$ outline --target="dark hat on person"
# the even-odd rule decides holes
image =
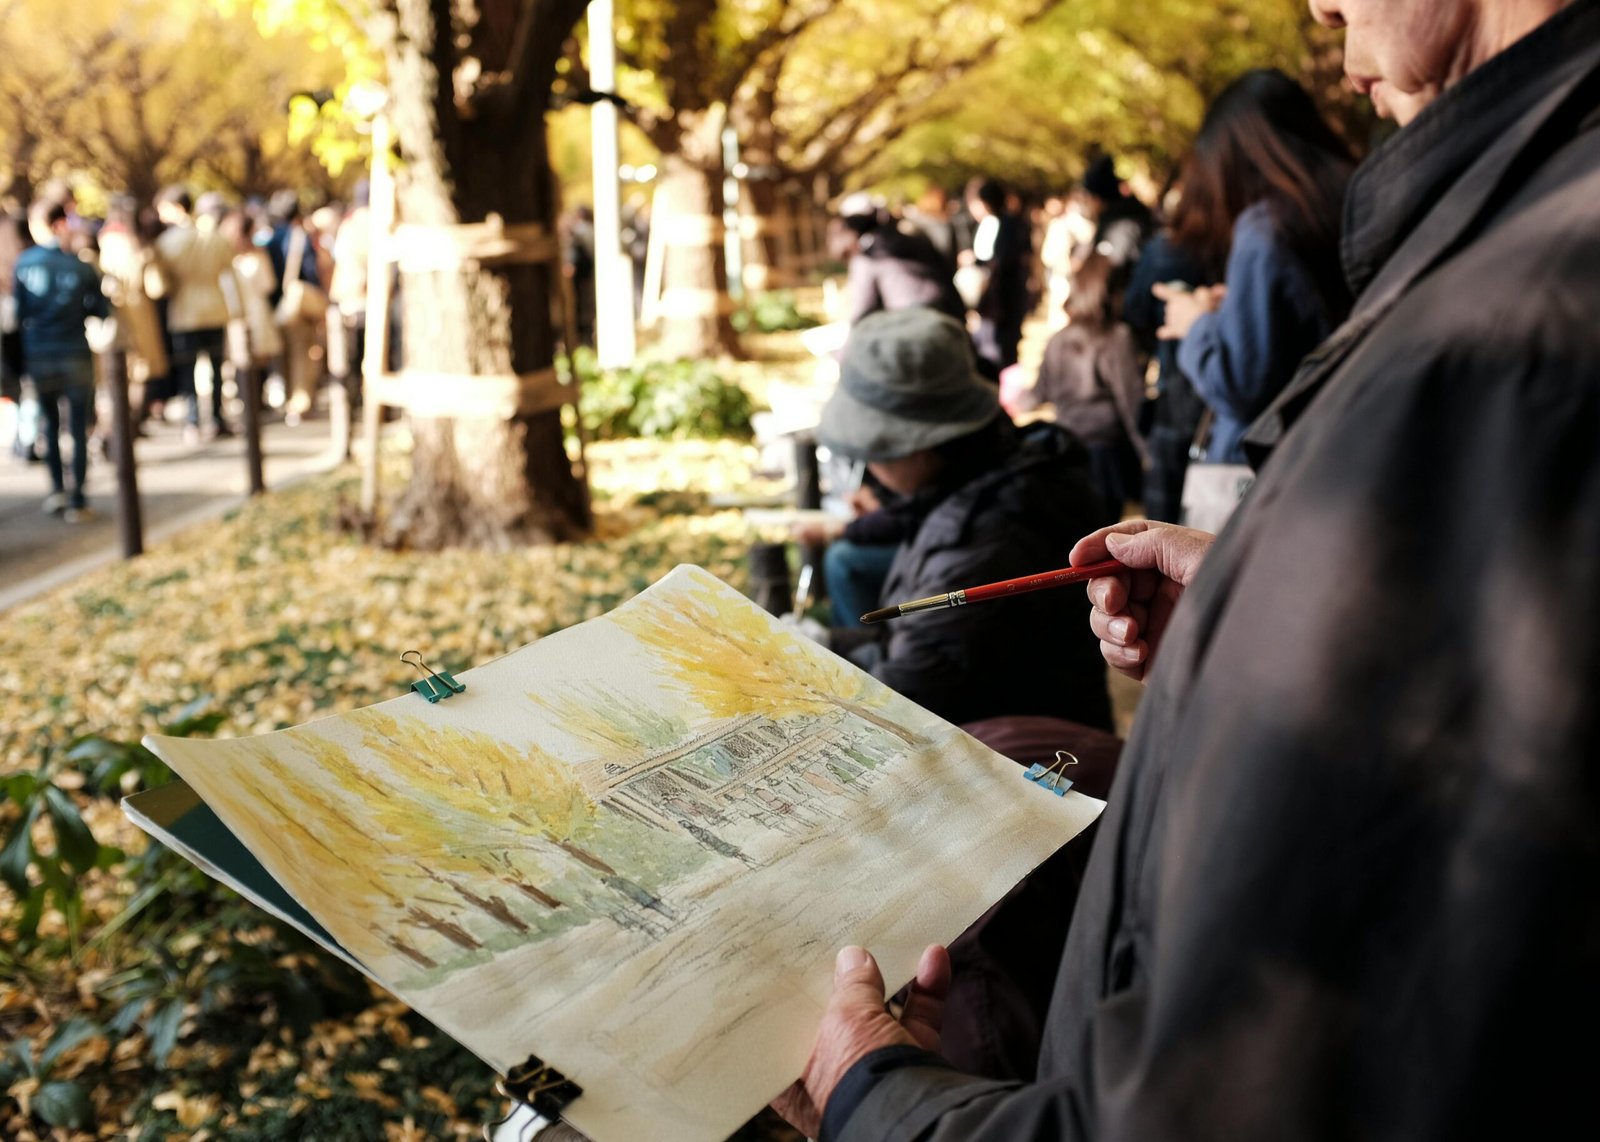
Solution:
[[[822,410],[817,437],[830,450],[855,461],[885,461],[901,458],[977,431],[993,421],[1000,411],[997,388],[976,374],[969,338],[963,326],[950,316],[924,307],[870,314],[855,326],[845,347],[838,387]]]
[[[1108,155],[1102,155],[1092,162],[1085,173],[1083,180],[1083,187],[1089,194],[1104,200],[1115,200],[1121,196],[1121,181],[1117,176],[1114,159]]]

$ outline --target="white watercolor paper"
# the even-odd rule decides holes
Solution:
[[[829,995],[834,951],[850,942],[872,949],[892,986],[909,979],[926,944],[951,940],[1033,868],[1088,825],[1103,805],[1073,792],[1062,798],[1025,780],[1017,766],[781,624],[703,570],[683,566],[622,608],[457,676],[468,689],[434,705],[414,694],[277,733],[242,740],[146,739],[304,908],[378,980],[502,1073],[535,1053],[584,1089],[564,1117],[597,1142],[725,1138],[800,1073]]]

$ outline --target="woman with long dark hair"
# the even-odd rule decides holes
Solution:
[[[1221,271],[1224,285],[1187,291],[1158,286],[1155,294],[1166,302],[1166,322],[1158,336],[1181,340],[1177,363],[1215,415],[1207,460],[1241,463],[1243,432],[1289,381],[1301,360],[1340,323],[1351,305],[1339,260],[1339,230],[1344,191],[1355,164],[1350,152],[1322,118],[1308,94],[1293,80],[1277,70],[1254,70],[1234,81],[1210,107],[1185,168],[1183,197],[1172,226],[1175,243],[1209,274]]]

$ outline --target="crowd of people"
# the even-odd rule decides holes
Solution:
[[[0,221],[0,326],[4,333],[6,395],[19,405],[13,453],[46,464],[52,487],[43,509],[74,523],[90,517],[84,483],[93,443],[109,433],[109,416],[96,406],[97,370],[107,351],[119,352],[125,359],[137,432],[162,431],[181,406],[179,431],[187,441],[232,436],[245,398],[293,424],[314,411],[324,381],[331,376],[344,385],[357,404],[365,335],[370,218],[363,183],[348,204],[332,203],[307,213],[297,192],[283,189],[266,200],[234,204],[215,192],[194,197],[180,185],[164,189],[147,208],[125,197],[113,200],[102,219],[84,216],[69,185],[47,185],[25,215],[10,214]],[[70,473],[64,466],[60,435],[64,408],[72,451]],[[210,378],[208,408],[203,410],[197,374],[203,358]]]
[[[829,1142],[1057,1139],[1582,1137],[1600,1128],[1578,1043],[1599,1011],[1600,802],[1595,799],[1600,565],[1596,432],[1600,404],[1600,2],[1594,0],[1310,0],[1316,19],[1344,31],[1349,76],[1400,129],[1360,165],[1299,86],[1277,71],[1248,72],[1212,100],[1168,210],[1143,211],[1103,161],[1038,242],[1045,271],[1029,289],[1029,225],[1002,187],[970,187],[964,217],[932,203],[893,218],[872,203],[850,203],[852,330],[818,437],[866,473],[852,524],[827,531],[834,598],[888,604],[1063,564],[1119,562],[1072,604],[1053,592],[896,619],[887,635],[803,628],[953,721],[1048,714],[1068,748],[1096,723],[1104,677],[1072,668],[1083,649],[1146,687],[1095,836],[1077,840],[947,949],[931,947],[896,1001],[866,948],[843,948],[810,1061],[775,1106],[806,1134]],[[1209,466],[1248,465],[1255,478],[1219,536],[1173,521],[1191,450]],[[1007,388],[1020,321],[1036,292],[1067,312],[1036,377]],[[972,288],[953,310],[945,287],[971,267]]]
[[[840,204],[837,245],[848,260],[846,319],[851,326],[873,312],[923,305],[967,322],[979,372],[1002,384],[1002,402],[1011,414],[1069,426],[1091,453],[1093,484],[1111,506],[1140,505],[1149,519],[1179,522],[1182,487],[1191,456],[1215,463],[1240,463],[1242,430],[1288,381],[1298,360],[1340,322],[1351,303],[1338,266],[1339,209],[1355,160],[1300,86],[1282,72],[1263,70],[1246,74],[1215,101],[1183,167],[1157,210],[1132,194],[1108,155],[1093,160],[1075,192],[1031,206],[997,180],[975,180],[956,201],[936,189],[896,215],[866,193],[850,195]],[[1022,376],[1017,357],[1024,321],[1042,305],[1059,329],[1034,376]]]
[[[1108,155],[1093,159],[1075,193],[1030,211],[996,180],[974,180],[958,205],[936,190],[896,216],[868,194],[850,194],[839,204],[836,242],[847,258],[846,318],[851,331],[841,355],[841,385],[818,434],[824,445],[855,464],[851,522],[803,525],[800,539],[827,548],[823,565],[836,628],[827,639],[923,705],[957,722],[1002,715],[1054,716],[1108,728],[1103,675],[1086,622],[1069,622],[1063,600],[1023,600],[975,625],[958,615],[928,616],[887,633],[854,631],[858,615],[880,605],[1062,565],[1072,539],[1138,509],[1147,520],[1181,523],[1183,488],[1193,456],[1212,464],[1241,464],[1244,428],[1286,387],[1300,361],[1345,318],[1351,301],[1339,264],[1340,207],[1355,161],[1301,86],[1280,71],[1258,69],[1239,77],[1211,105],[1164,211],[1150,209],[1129,191]],[[1060,306],[1058,325],[1032,377],[1017,363],[1023,323],[1042,304]],[[1043,626],[1068,630],[1049,657],[1014,650]],[[912,407],[912,429],[895,435],[884,415]],[[857,439],[861,425],[881,422],[881,438]],[[957,415],[974,401],[983,415],[969,423]]]

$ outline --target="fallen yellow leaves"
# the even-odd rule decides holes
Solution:
[[[706,506],[715,493],[772,494],[773,484],[751,479],[754,448],[731,442],[660,443],[632,440],[594,444],[588,452],[598,520],[590,542],[506,552],[405,553],[373,549],[331,527],[340,497],[354,498],[357,477],[349,470],[260,498],[224,521],[186,533],[135,561],[101,570],[6,614],[0,625],[0,692],[8,695],[0,733],[0,774],[33,767],[41,755],[89,732],[127,741],[154,730],[192,700],[208,695],[227,718],[222,734],[264,733],[401,694],[412,678],[398,655],[416,646],[437,667],[460,670],[615,607],[681,562],[694,562],[737,585],[753,534],[739,512]],[[170,1116],[187,1138],[275,1135],[335,1097],[381,1107],[383,1136],[392,1142],[476,1134],[486,1088],[409,1069],[433,1047],[403,1005],[385,996],[358,1013],[318,1021],[309,1036],[294,1040],[277,1008],[267,1007],[228,1045],[203,1041],[204,1014],[196,1003],[185,1007],[182,1039],[160,1088],[135,1088],[148,1061],[148,1042],[142,1031],[88,1040],[63,1055],[56,1073],[92,1085],[100,1137],[127,1135],[138,1106]],[[99,989],[137,957],[134,948],[114,940],[80,947],[75,960],[46,964],[27,988],[0,983],[0,1038],[39,1042],[72,1014],[109,1018]],[[134,890],[122,867],[84,877],[85,938],[119,913]],[[137,855],[147,844],[110,799],[74,793],[97,840]],[[179,923],[164,936],[168,952],[209,962],[234,954],[233,944]],[[22,1116],[0,1104],[0,1137],[40,1138],[26,1111],[38,1080],[23,1079],[6,1092]],[[228,1069],[237,1078],[224,1094],[188,1087],[174,1077]],[[0,891],[0,949],[8,946],[13,903]],[[270,938],[245,926],[232,937],[244,947]],[[66,927],[52,915],[40,931],[66,942]],[[277,967],[298,970],[292,956]]]

